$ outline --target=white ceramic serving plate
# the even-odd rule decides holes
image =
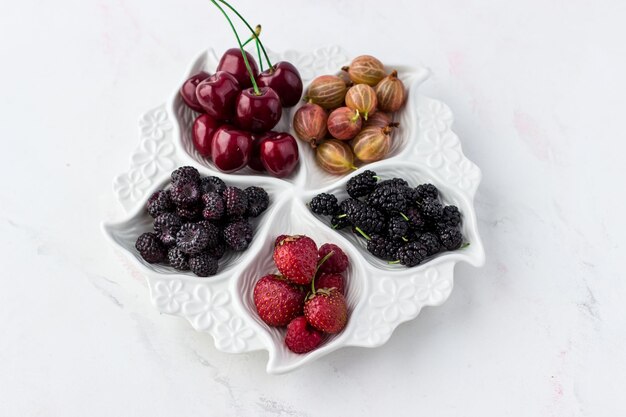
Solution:
[[[190,130],[194,115],[181,101],[176,91],[168,102],[144,114],[140,120],[140,142],[132,157],[129,171],[117,177],[114,183],[115,195],[128,213],[124,220],[102,224],[105,234],[147,277],[152,302],[160,312],[186,318],[196,330],[211,333],[219,350],[235,353],[268,350],[267,373],[281,373],[290,371],[344,346],[376,347],[386,342],[400,323],[415,318],[423,307],[441,305],[452,291],[454,265],[461,260],[477,267],[484,263],[484,251],[478,232],[473,201],[481,176],[480,169],[463,155],[459,138],[451,130],[453,119],[450,109],[442,102],[420,95],[419,86],[429,75],[427,68],[395,66],[409,91],[407,104],[396,117],[401,126],[394,134],[394,147],[389,158],[366,166],[383,178],[401,176],[413,184],[431,182],[441,190],[447,204],[456,204],[463,214],[463,234],[469,246],[461,250],[442,254],[422,265],[412,268],[388,264],[372,256],[351,232],[331,230],[325,219],[313,215],[305,205],[317,193],[327,191],[335,193],[340,200],[346,196],[345,185],[348,179],[359,172],[343,177],[328,175],[316,165],[312,150],[299,141],[300,163],[296,172],[289,178],[282,180],[244,170],[231,175],[222,173],[198,155],[192,145]],[[140,233],[151,230],[152,219],[145,213],[144,204],[149,195],[167,184],[171,170],[182,165],[195,165],[203,175],[217,175],[230,185],[242,187],[256,185],[264,187],[270,195],[271,205],[265,213],[255,220],[255,237],[248,250],[240,253],[231,252],[220,261],[219,274],[213,277],[202,278],[164,266],[148,264],[139,255],[133,246]],[[350,318],[343,332],[327,339],[321,347],[307,354],[294,354],[284,346],[284,329],[271,328],[259,319],[252,301],[252,291],[255,283],[262,275],[276,271],[271,257],[275,237],[280,234],[306,234],[319,243],[334,242],[345,250],[352,262],[346,277]],[[300,70],[305,86],[317,75],[333,73],[351,60],[339,47],[329,47],[309,53],[288,51],[281,55],[271,54],[274,62],[280,59],[289,60]],[[181,81],[200,70],[214,71],[219,57],[210,49],[198,57]],[[290,121],[295,108],[285,112],[277,130],[291,130]]]

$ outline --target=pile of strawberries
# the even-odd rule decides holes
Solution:
[[[349,266],[348,256],[335,244],[327,243],[318,248],[316,244],[311,238],[301,235],[288,236],[282,235],[275,240],[273,259],[279,272],[263,276],[255,285],[253,296],[255,305],[261,319],[270,326],[280,327],[287,326],[285,341],[288,348],[295,353],[306,353],[318,347],[324,341],[324,335],[338,333],[345,327],[348,317],[347,304],[344,295],[345,288],[343,274]]]

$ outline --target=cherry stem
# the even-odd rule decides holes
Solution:
[[[257,96],[261,94],[255,80],[252,70],[248,61],[247,56],[237,32],[231,20],[228,15],[224,10],[217,2],[216,0],[210,0],[222,13],[227,20],[230,26],[233,31],[240,49],[245,65],[250,76],[251,81],[253,86],[254,92]]]
[[[263,62],[263,61],[261,57],[261,53],[259,45],[259,41],[257,37],[256,39],[256,43],[255,41],[257,53],[260,65],[260,70],[262,73],[264,69]]]
[[[261,31],[261,25],[257,25],[255,28],[255,33],[247,40],[243,43],[243,45],[244,47],[254,40],[256,40],[259,35],[260,35]]]
[[[260,36],[262,28],[260,24],[255,27],[254,33],[243,45],[244,47],[249,43],[254,40],[256,45],[257,54],[259,61],[261,73],[264,69],[263,60],[262,61],[261,53],[259,45],[259,41],[258,37]]]
[[[254,30],[237,10],[232,6],[224,0],[218,0],[222,3],[232,11],[234,12],[250,31],[254,34],[255,32]],[[257,38],[259,45],[262,50],[268,65],[271,70],[273,67],[266,51],[264,47],[262,42]]]
[[[399,214],[400,214],[402,218],[406,221],[410,220],[409,219],[404,213],[400,212]]]

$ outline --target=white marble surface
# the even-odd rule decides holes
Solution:
[[[508,2],[488,1],[388,2],[319,0],[315,2],[237,1],[243,14],[264,25],[264,40],[273,50],[308,49],[340,42],[352,54],[371,53],[386,61],[424,63],[435,73],[423,91],[450,104],[457,118],[455,129],[463,139],[465,153],[483,169],[484,178],[476,199],[487,256],[485,268],[457,267],[456,288],[445,306],[425,310],[416,320],[400,326],[387,345],[376,349],[344,348],[295,373],[278,376],[265,375],[266,354],[230,355],[216,351],[208,335],[196,333],[184,320],[158,315],[148,301],[145,283],[101,237],[99,221],[121,216],[111,190],[111,178],[124,171],[137,140],[137,115],[161,102],[178,83],[191,58],[208,45],[224,49],[234,44],[225,24],[207,1],[151,2],[144,0],[22,2],[0,3],[1,100],[0,241],[3,268],[0,307],[0,414],[4,416],[223,415],[250,416],[392,415],[479,416],[617,416],[626,413],[622,392],[626,382],[626,286],[622,271],[624,224],[623,112],[626,108],[625,4],[621,2],[545,1]]]

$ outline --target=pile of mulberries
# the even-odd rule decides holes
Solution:
[[[334,194],[324,193],[315,196],[308,205],[314,214],[330,217],[330,226],[334,229],[350,228],[358,236],[366,240],[366,249],[375,256],[391,263],[398,263],[410,267],[419,265],[440,252],[459,249],[463,243],[461,228],[462,216],[457,207],[452,205],[444,206],[440,200],[439,190],[433,184],[421,184],[413,187],[405,180],[401,178],[381,179],[374,171],[366,170],[348,181],[346,186],[349,197],[340,203]]]
[[[215,275],[218,270],[218,262],[228,250],[235,251],[243,251],[247,249],[253,237],[253,229],[248,218],[260,216],[269,206],[269,196],[263,188],[254,186],[243,189],[226,185],[223,180],[214,176],[202,177],[196,168],[185,166],[175,170],[171,175],[171,187],[157,191],[148,199],[146,207],[147,213],[154,218],[153,232],[144,233],[137,239],[135,247],[144,260],[150,263],[159,263],[166,264],[180,271],[191,271],[201,277]]]

